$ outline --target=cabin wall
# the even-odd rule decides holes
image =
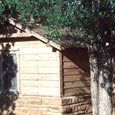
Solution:
[[[60,95],[59,86],[59,61],[58,52],[53,52],[51,47],[48,47],[44,46],[46,47],[27,48],[23,47],[25,48],[20,49],[20,70],[21,78],[20,80],[22,85],[21,86],[22,88],[20,89],[22,93],[22,95],[32,95],[45,96],[58,96]],[[27,45],[25,45],[30,47],[30,44]],[[30,91],[31,89],[31,93]]]
[[[90,94],[90,89],[89,91],[90,84],[89,67],[88,58],[87,51],[88,50],[79,48],[77,49],[77,48],[75,49],[65,50],[63,57],[63,68],[64,84],[64,94],[65,96],[78,95]]]
[[[63,62],[62,60],[63,68],[63,86],[62,88],[63,92],[62,105],[63,114],[69,115],[74,113],[77,114],[88,115],[92,115],[91,97],[90,94],[90,77],[88,57],[88,53],[87,49],[81,48],[72,48],[70,49],[66,49],[63,53]],[[114,65],[113,72],[113,101],[112,99],[113,105],[113,115],[115,115],[115,80],[115,49],[112,50],[113,54],[113,67]]]
[[[64,51],[63,52],[63,95],[64,95],[62,100],[63,110],[63,114],[70,115],[70,114],[74,114],[91,115],[91,104],[90,87],[90,78],[89,71],[88,54],[87,49],[83,48],[70,48],[72,49],[67,49]]]
[[[17,58],[19,79],[18,83],[19,87],[19,91],[20,95],[38,96],[58,96],[59,98],[60,94],[59,87],[60,87],[59,82],[60,71],[59,70],[59,52],[53,52],[53,51],[52,47],[45,47],[47,46],[43,43],[39,41],[30,41],[28,42],[17,42],[13,45],[15,46],[11,46],[11,51],[13,51],[17,53]]]
[[[29,40],[31,41],[21,41],[10,43],[12,42],[9,43],[11,46],[10,52],[16,52],[17,56],[18,68],[17,75],[18,73],[18,90],[19,94],[16,100],[16,101],[9,101],[11,104],[12,106],[12,102],[15,104],[15,111],[11,109],[11,107],[10,105],[3,111],[5,115],[5,112],[12,110],[14,114],[19,115],[25,115],[23,114],[30,115],[61,115],[61,108],[60,89],[60,67],[59,52],[53,49],[52,47],[48,46],[42,42],[33,40],[34,41]],[[1,45],[5,47],[7,43],[6,42],[4,43],[0,43],[3,44]],[[0,106],[4,106],[3,102]],[[1,47],[1,51],[3,48],[3,47]]]
[[[10,52],[14,52],[17,54],[18,72],[17,70],[18,80],[18,89],[19,95],[13,101],[12,99],[8,100],[2,96],[0,96],[0,106],[1,110],[0,110],[2,114],[7,115],[12,113],[16,115],[70,115],[74,115],[78,114],[87,115],[92,115],[91,99],[90,88],[90,76],[89,69],[88,54],[87,49],[83,48],[73,48],[67,49],[61,52],[58,51],[48,45],[44,44],[43,42],[33,39],[29,41],[22,41],[18,40],[18,42],[13,42],[15,41],[14,39],[12,43],[10,42],[11,47]],[[7,43],[6,41],[5,43],[1,43],[1,50],[3,50],[3,46],[5,47]],[[113,110],[113,115],[114,115],[115,112]],[[15,108],[12,107],[15,105]],[[114,99],[113,97],[113,101],[114,103]]]

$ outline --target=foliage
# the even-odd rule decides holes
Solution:
[[[48,34],[51,38],[60,38],[60,37],[64,38],[64,36],[68,34],[75,40],[80,40],[84,42],[90,42],[91,40],[98,41],[102,41],[103,38],[107,38],[108,34],[110,37],[114,33],[115,21],[114,22],[115,16],[115,1],[113,0],[25,0],[0,0],[0,13],[1,21],[12,16],[13,17],[17,17],[25,22],[31,23],[34,24],[34,23],[38,23],[44,26],[47,26],[49,31]]]

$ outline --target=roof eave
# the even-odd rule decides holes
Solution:
[[[24,31],[32,36],[33,36],[41,41],[43,41],[45,43],[50,45],[58,50],[63,50],[64,49],[61,45],[57,44],[54,42],[50,40],[49,40],[37,33],[27,27],[25,27],[21,24],[20,23],[15,21],[15,19],[11,18],[10,17],[9,22],[10,24]]]

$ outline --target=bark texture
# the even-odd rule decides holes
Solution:
[[[99,103],[98,105],[99,98],[99,94],[98,79],[98,70],[97,59],[98,59],[97,55],[98,57],[97,52],[97,48],[95,44],[92,44],[92,46],[90,46],[89,53],[89,57],[90,69],[91,83],[91,89],[92,103],[93,115],[99,115]]]
[[[113,75],[112,72],[113,74],[112,69],[113,71],[112,62],[112,57],[111,50],[107,47],[101,47],[99,53],[98,65],[99,71],[99,115],[112,115],[112,77]]]
[[[112,78],[113,74],[112,69],[113,71],[112,62],[112,58],[111,49],[107,46],[100,44],[102,45],[93,44],[90,48],[90,52],[89,56],[90,56],[89,60],[90,66],[91,82],[91,87],[92,103],[93,111],[93,115],[112,115]]]

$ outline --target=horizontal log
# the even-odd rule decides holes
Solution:
[[[0,39],[3,38],[15,38],[20,37],[18,38],[25,37],[31,37],[33,35],[26,33],[8,33],[6,34],[0,34]]]
[[[64,75],[75,75],[75,74],[79,75],[83,73],[85,73],[80,69],[72,68],[68,69],[70,68],[62,70],[64,71]]]
[[[29,81],[31,80],[27,81],[29,80],[24,80],[22,81],[21,82],[21,86],[24,87],[32,87],[45,88],[59,88],[59,85],[60,87],[59,81],[38,81],[40,80],[36,81],[31,81],[33,80]]]
[[[20,90],[20,95],[33,96],[38,96],[39,95],[39,91],[38,87],[22,87],[20,88],[21,92]]]
[[[82,74],[78,75],[74,74],[76,75],[65,75],[64,78],[64,82],[79,81],[80,79],[80,81],[89,80],[90,80],[90,76],[86,74]]]
[[[37,40],[33,41],[31,38],[31,41],[21,42],[16,42],[15,45],[22,47],[29,48],[27,47],[31,48],[29,47],[42,48],[46,48],[46,44],[45,44],[42,42]]]
[[[64,69],[67,68],[78,68],[78,66],[74,63],[70,61],[66,62],[64,62],[63,65]]]
[[[60,85],[59,81],[39,81],[38,84],[39,84],[39,88],[59,88],[60,86]]]
[[[20,60],[23,61],[34,61],[38,59],[37,54],[30,54],[32,55],[28,54],[27,55],[21,54],[20,56]]]
[[[51,60],[53,61],[49,60],[51,61],[45,61],[47,60],[41,61],[34,60],[28,61],[29,60],[25,61],[27,60],[21,60],[20,63],[20,67],[29,67],[27,68],[31,67],[29,68],[34,67],[38,68],[43,67],[57,67],[58,69],[59,65],[59,61],[57,60]]]
[[[70,82],[64,83],[64,88],[66,89],[71,88],[75,88],[88,87],[90,86],[90,81],[79,81],[75,82]]]
[[[60,92],[59,88],[39,88],[39,95],[42,96],[60,96]]]
[[[27,74],[31,73],[36,74],[38,73],[38,71],[37,69],[39,68],[33,67],[29,66],[31,67],[21,67],[20,70],[21,75],[23,73],[29,73]]]
[[[32,96],[55,96],[59,97],[60,95],[60,93],[59,88],[45,88],[31,87],[24,87],[22,88],[21,89],[20,95],[21,93],[21,95]]]
[[[59,56],[58,58],[59,55],[56,53],[47,53],[49,54],[46,53],[42,54],[44,53],[40,54],[28,54],[24,55],[26,54],[20,55],[20,58],[21,60],[32,61],[32,60],[43,61],[45,60],[46,61],[58,60]]]
[[[42,73],[44,74],[39,74],[39,80],[54,81],[59,81],[60,79],[60,73],[56,73],[52,74],[54,73],[49,74],[45,73],[47,74]]]
[[[51,67],[53,68],[49,67],[51,68],[47,67],[39,68],[33,67],[29,66],[31,67],[20,68],[20,73],[34,73],[32,74],[42,73],[47,74],[45,73],[50,74],[51,74],[54,73],[52,74],[57,73],[58,75],[59,71],[59,68],[57,68]]]
[[[33,67],[34,68],[38,67],[37,66],[36,60],[28,61],[26,61],[20,60],[20,66],[21,70],[23,68],[28,68],[26,67],[31,68]]]
[[[46,53],[52,53],[52,48],[51,47],[47,47],[45,48],[21,48],[20,50],[20,54],[33,54]]]
[[[30,74],[31,73],[27,74],[29,73],[25,74],[21,74],[20,79],[23,80],[33,80],[34,81],[38,80],[42,80],[46,81],[44,80],[49,81],[59,81],[59,74],[55,73],[57,74],[51,74],[53,73],[49,74],[45,73],[47,74],[42,73],[44,74],[32,74],[34,73]]]
[[[63,58],[63,62],[71,62],[71,58],[70,60],[69,58],[64,56]]]
[[[51,68],[47,68],[43,67],[45,68],[39,68],[37,72],[40,73],[59,73],[59,68],[55,68],[51,67],[53,68],[49,67]]]
[[[83,88],[78,88],[66,89],[64,90],[64,94],[65,96],[78,95],[85,95],[90,94],[90,88],[89,87],[85,87]]]

